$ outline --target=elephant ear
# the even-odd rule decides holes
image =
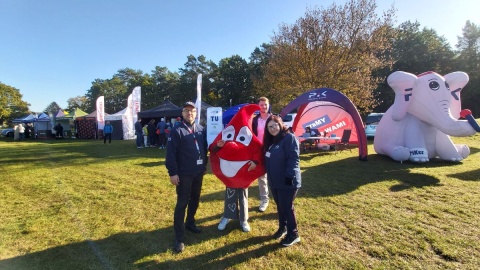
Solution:
[[[392,114],[392,118],[394,121],[398,121],[404,118],[406,114],[408,108],[409,102],[413,93],[413,87],[417,79],[415,75],[410,73],[399,71],[397,71],[388,76],[387,81],[390,87],[394,90],[395,94],[394,104],[391,107]]]
[[[449,87],[452,96],[450,105],[450,109],[452,116],[456,119],[460,119],[461,103],[460,93],[463,88],[469,81],[469,76],[464,72],[453,72],[444,76],[445,80]]]

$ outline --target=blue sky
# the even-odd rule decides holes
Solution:
[[[307,7],[329,7],[332,3],[343,4],[346,0],[244,0],[240,1],[226,0],[201,1],[185,0],[171,1],[149,0],[0,0],[0,82],[18,88],[25,101],[31,104],[30,109],[38,113],[54,101],[65,109],[69,98],[84,95],[95,79],[110,79],[119,69],[130,68],[149,73],[157,66],[166,67],[171,71],[176,71],[184,65],[188,55],[203,56],[217,63],[220,59],[237,54],[247,60],[253,50],[262,44],[270,42],[270,38],[282,23],[292,24],[305,13]],[[453,48],[467,19],[480,26],[480,0],[398,0],[395,4],[397,10],[397,23],[419,20],[421,26],[435,29],[439,35],[445,36]],[[394,0],[377,0],[379,12],[386,10],[393,4]]]

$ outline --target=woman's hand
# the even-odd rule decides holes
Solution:
[[[256,167],[256,163],[253,161],[249,161],[249,165],[250,164],[247,171],[251,171],[255,169]]]

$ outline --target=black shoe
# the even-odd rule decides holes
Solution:
[[[300,236],[299,238],[298,234],[287,234],[287,236],[283,239],[281,240],[280,244],[286,247],[290,246],[296,243],[300,242]]]
[[[185,247],[183,242],[179,241],[175,241],[174,246],[174,250],[179,253],[183,251]]]
[[[283,237],[287,234],[287,232],[286,228],[280,228],[272,235],[273,239],[277,240],[282,238]]]
[[[194,233],[201,233],[201,229],[194,224],[192,225],[187,225],[184,227]]]

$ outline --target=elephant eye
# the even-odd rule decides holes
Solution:
[[[445,81],[445,85],[448,91],[449,90],[450,90],[449,84],[446,82]]]
[[[429,83],[429,87],[433,90],[435,91],[439,89],[440,87],[439,83],[435,81],[433,81]]]

